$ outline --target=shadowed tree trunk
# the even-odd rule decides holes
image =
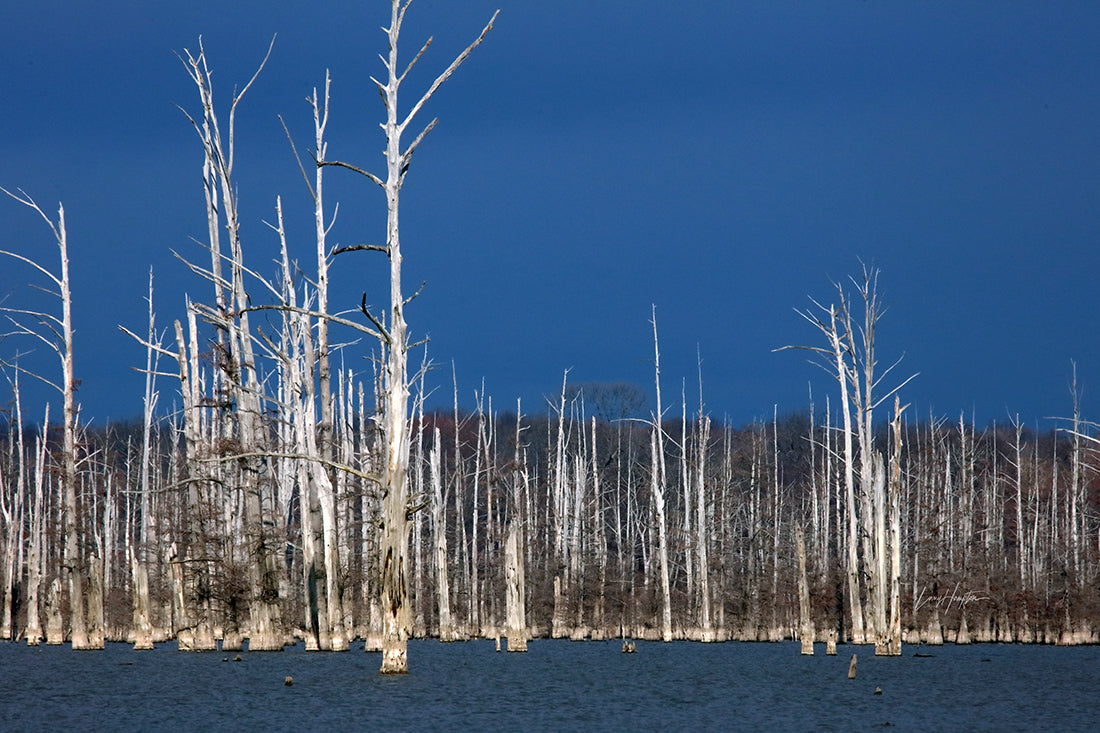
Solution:
[[[801,524],[795,524],[796,549],[799,574],[798,578],[799,606],[801,653],[805,655],[813,655],[814,651],[813,645],[815,636],[815,629],[811,611],[806,552],[804,533]]]

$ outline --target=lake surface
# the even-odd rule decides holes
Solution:
[[[234,653],[181,653],[168,643],[151,652],[133,652],[128,644],[111,644],[103,651],[74,652],[69,648],[0,643],[0,731],[287,730],[498,730],[503,731],[634,730],[857,731],[1100,731],[1100,647],[1058,648],[1038,645],[906,646],[901,658],[874,658],[873,647],[841,646],[838,656],[828,657],[820,644],[814,657],[801,657],[798,643],[637,643],[637,654],[622,654],[619,642],[530,641],[528,654],[497,653],[491,640],[446,644],[431,640],[409,642],[410,674],[396,678],[379,676],[380,654],[363,652],[361,642],[346,653],[305,653],[301,644],[280,652]],[[858,678],[846,679],[851,654],[858,653]]]

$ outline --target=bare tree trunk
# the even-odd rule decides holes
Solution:
[[[408,595],[409,572],[406,559],[408,549],[407,488],[409,456],[408,416],[409,402],[409,383],[407,369],[408,338],[404,310],[406,300],[402,285],[402,256],[399,232],[399,196],[412,154],[436,122],[430,122],[406,149],[402,148],[402,136],[416,115],[436,90],[458,67],[491,29],[494,16],[475,41],[460,54],[420,98],[403,119],[399,118],[398,91],[408,69],[403,72],[398,66],[398,39],[410,0],[392,0],[390,25],[386,30],[389,42],[389,56],[383,59],[387,72],[387,83],[375,82],[385,101],[387,119],[385,123],[387,174],[386,181],[351,165],[327,161],[321,162],[350,168],[366,176],[385,190],[387,205],[387,234],[385,246],[380,248],[388,257],[390,268],[390,299],[387,324],[362,308],[378,331],[385,353],[383,380],[385,395],[382,423],[384,446],[383,500],[381,530],[382,674],[407,673],[407,641],[411,624]],[[411,69],[427,46],[409,63]]]
[[[104,593],[104,560],[102,556],[92,555],[90,563],[88,598],[88,649],[103,649],[105,644]]]
[[[876,572],[882,569],[886,556],[886,473],[881,455],[876,452],[873,456],[872,483],[871,489],[873,521],[871,542],[874,547]],[[876,634],[874,638],[876,655],[889,655],[889,638],[887,622],[886,591],[886,577],[883,571],[874,587],[876,598],[872,608],[875,616],[875,628]]]
[[[513,521],[509,523],[505,541],[505,579],[507,651],[512,652],[527,652],[527,634],[525,616],[524,589],[524,564],[519,545],[519,524],[513,516]]]
[[[554,556],[555,572],[551,634],[552,638],[562,638],[569,635],[566,629],[566,598],[562,591],[561,573],[568,570],[568,508],[569,482],[565,445],[565,413],[567,369],[563,377],[558,410],[552,494],[551,502],[554,531]]]
[[[893,452],[891,460],[889,480],[889,544],[891,560],[889,581],[890,585],[890,612],[888,626],[887,654],[900,657],[902,646],[900,596],[901,574],[901,529],[900,525],[901,503],[901,454],[902,444],[901,415],[904,408],[900,406],[900,399],[895,395],[895,411],[893,423]],[[965,629],[965,615],[962,622]]]
[[[18,583],[16,575],[22,571],[16,560],[22,546],[23,510],[23,502],[25,490],[23,466],[26,458],[24,454],[21,437],[12,439],[10,423],[8,429],[9,456],[11,456],[17,442],[19,449],[19,465],[18,478],[14,482],[6,479],[3,470],[0,470],[0,511],[3,517],[3,556],[0,560],[0,578],[3,582],[2,599],[0,606],[0,640],[11,640],[14,628],[12,620],[13,594]],[[16,429],[21,430],[18,419]]]
[[[45,603],[47,620],[46,637],[46,643],[52,646],[61,645],[64,641],[64,628],[61,611],[62,597],[62,582],[59,577],[55,577],[49,587]]]
[[[44,502],[45,454],[46,456],[45,433],[49,423],[49,409],[47,404],[45,420],[42,428],[43,434],[36,438],[34,488],[34,504],[30,520],[30,548],[28,564],[27,624],[24,634],[28,645],[35,646],[43,639],[43,633],[39,617],[40,591],[43,581],[43,553],[45,538],[45,513],[47,509]],[[21,419],[17,421],[22,436]]]
[[[150,519],[150,475],[152,456],[152,432],[157,394],[155,387],[155,378],[160,355],[163,351],[156,342],[155,313],[153,303],[153,273],[150,269],[148,295],[148,326],[146,348],[147,353],[142,440],[142,450],[140,466],[138,506],[140,514],[140,521],[135,531],[137,535],[128,552],[131,571],[132,601],[133,605],[132,633],[135,650],[153,650],[147,559],[148,530]]]
[[[874,449],[872,416],[875,407],[896,392],[916,375],[911,376],[881,397],[873,396],[874,389],[896,363],[885,370],[882,376],[876,378],[875,333],[882,313],[877,297],[877,270],[864,267],[862,280],[855,283],[863,304],[864,318],[858,329],[853,326],[851,310],[843,286],[836,286],[841,305],[828,307],[828,322],[810,313],[801,314],[827,337],[829,348],[809,348],[822,357],[835,376],[841,389],[841,407],[843,418],[845,488],[848,520],[846,573],[852,622],[852,638],[857,643],[866,643],[869,635],[877,644],[886,632],[887,561],[885,543],[885,499],[881,489],[875,494],[874,487],[884,482],[884,477],[876,476],[875,461],[881,462]],[[862,522],[858,521],[854,488],[853,411],[859,445],[860,475],[860,511]],[[867,581],[866,609],[860,595],[861,570]]]
[[[429,480],[431,487],[432,499],[433,561],[435,574],[439,624],[438,634],[441,641],[450,642],[457,639],[451,612],[450,590],[449,585],[446,528],[446,497],[444,493],[440,461],[441,440],[440,429],[436,427],[433,434],[433,445],[429,452]]]
[[[795,523],[795,529],[796,549],[798,562],[799,575],[798,579],[801,653],[805,655],[813,655],[814,651],[813,647],[815,635],[814,623],[811,613],[810,597],[807,571],[806,552],[803,529],[800,523]]]
[[[64,494],[65,520],[64,573],[68,576],[71,640],[73,649],[95,648],[89,642],[85,620],[83,582],[85,568],[80,547],[79,528],[79,507],[77,495],[76,439],[77,419],[77,407],[75,403],[75,387],[71,306],[71,297],[64,213],[63,207],[59,207],[57,234],[61,262],[60,293],[62,302],[63,368],[63,434],[62,485]]]
[[[698,437],[696,476],[696,528],[695,541],[698,557],[698,592],[700,603],[701,640],[705,642],[713,641],[715,637],[712,625],[709,574],[708,539],[709,533],[706,522],[707,498],[705,494],[706,456],[710,433],[710,418],[700,415],[701,425]]]
[[[64,538],[62,572],[67,581],[69,596],[71,640],[74,649],[89,649],[84,606],[84,576],[86,572],[80,541],[80,510],[77,493],[76,437],[78,413],[75,397],[74,359],[71,296],[64,207],[59,204],[57,222],[53,222],[31,198],[25,195],[18,196],[4,189],[0,189],[17,201],[36,211],[48,225],[54,234],[59,254],[59,274],[55,275],[49,270],[27,258],[5,251],[0,253],[29,264],[52,281],[61,305],[61,316],[25,311],[15,312],[37,318],[48,327],[54,338],[44,335],[37,336],[51,347],[60,359],[62,379],[58,387],[63,397],[63,441],[61,461],[61,482],[63,497],[63,511]],[[18,331],[34,335],[30,329],[18,325]]]
[[[829,339],[831,348],[830,354],[835,361],[836,376],[841,393],[841,403],[843,446],[843,465],[845,484],[845,507],[847,519],[846,536],[846,575],[849,604],[851,636],[853,643],[860,644],[866,643],[863,608],[861,597],[859,552],[859,531],[854,483],[854,464],[855,460],[851,419],[851,407],[848,388],[849,382],[849,370],[846,359],[846,351],[842,344],[835,307],[829,306],[829,326],[817,322]]]
[[[150,650],[154,648],[152,633],[148,570],[146,564],[137,557],[135,549],[131,547],[130,555],[131,575],[133,602],[133,626],[132,630],[133,646],[134,650]]]
[[[5,541],[2,573],[4,584],[0,623],[0,640],[13,639],[17,634],[17,626],[12,616],[13,608],[13,596],[20,584],[19,579],[22,573],[22,551],[24,544],[24,531],[26,492],[26,466],[28,457],[25,451],[18,374],[16,369],[13,381],[14,425],[8,423],[9,470],[18,462],[14,481],[6,480],[0,471],[0,501],[4,519]],[[32,518],[32,544],[41,542],[41,530],[34,526],[38,512]],[[40,493],[42,474],[38,472],[36,484]],[[34,591],[36,604],[38,591],[37,579]],[[28,569],[28,575],[35,573],[37,569]],[[35,625],[37,628],[37,608],[35,608]],[[40,637],[42,632],[39,628],[35,633]],[[33,555],[36,562],[38,557],[36,551]]]
[[[658,553],[662,607],[661,620],[661,632],[663,641],[668,642],[672,640],[671,602],[665,494],[666,479],[664,449],[664,433],[662,425],[662,413],[660,385],[659,351],[655,307],[652,307],[652,321],[654,337],[656,402],[656,410],[652,422],[651,451],[651,490],[656,513],[658,537]]]

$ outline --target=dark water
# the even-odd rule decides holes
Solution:
[[[0,643],[0,730],[86,731],[91,730],[497,730],[502,731],[627,730],[865,731],[1100,731],[1100,647],[1064,648],[998,645],[906,647],[902,658],[874,658],[871,647],[841,647],[839,656],[801,657],[797,643],[765,644],[638,643],[638,654],[621,654],[619,642],[531,641],[528,654],[497,654],[489,641],[448,644],[419,639],[409,644],[410,675],[395,678],[379,676],[380,654],[357,651],[339,654],[305,653],[300,646],[275,653],[243,653],[241,662],[230,661],[236,653],[179,653],[169,644],[150,652],[133,652],[128,645],[113,644],[101,652],[73,652],[68,648]],[[851,653],[859,653],[857,680],[846,679]]]

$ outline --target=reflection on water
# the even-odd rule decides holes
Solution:
[[[301,645],[277,653],[228,653],[180,653],[167,644],[152,652],[133,652],[128,645],[114,644],[99,652],[73,652],[67,647],[32,647],[1,643],[0,730],[209,730],[217,728],[282,730],[367,729],[382,725],[399,730],[768,730],[889,730],[1100,731],[1100,647],[983,645],[924,648],[906,647],[902,658],[874,658],[873,647],[841,647],[839,656],[800,656],[798,643],[730,643],[719,644],[638,642],[637,654],[621,654],[619,642],[531,641],[528,654],[496,653],[491,640],[447,644],[417,639],[409,643],[410,675],[396,678],[378,676],[379,654],[354,651],[339,654],[303,652]],[[856,680],[846,679],[852,653],[860,655]]]

